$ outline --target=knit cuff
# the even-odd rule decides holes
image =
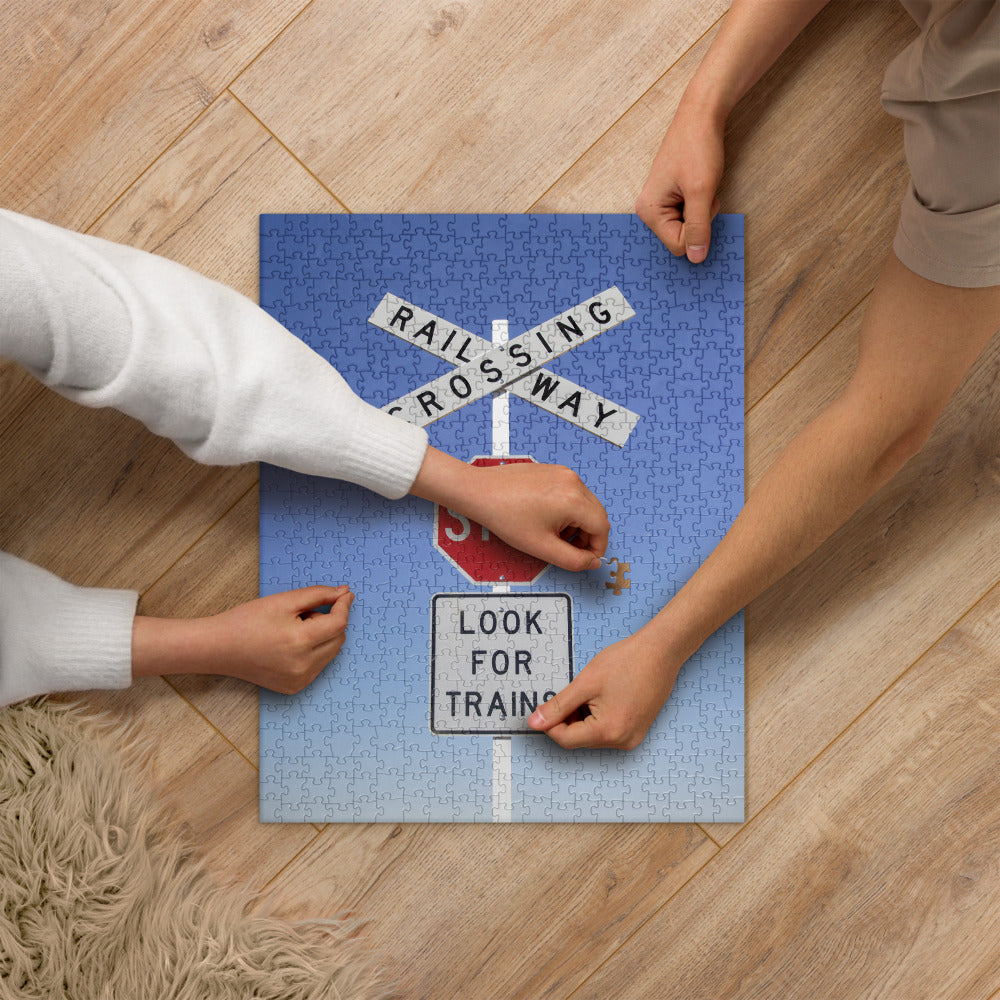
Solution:
[[[348,452],[340,456],[336,478],[355,483],[391,499],[399,499],[409,492],[423,462],[427,447],[427,435],[425,430],[360,401],[355,416],[355,428],[349,439],[351,443]]]
[[[38,667],[45,690],[62,691],[129,687],[132,680],[132,635],[135,614],[139,595],[134,591],[74,587],[60,594],[47,620],[55,623],[47,645],[47,662],[39,663]]]
[[[5,553],[0,553],[0,704],[7,704],[40,694],[61,691],[127,687],[131,683],[132,632],[138,594],[133,591],[76,587],[42,568]]]

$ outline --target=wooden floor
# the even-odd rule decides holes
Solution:
[[[1000,997],[1000,339],[996,337],[947,409],[927,449],[802,567],[751,606],[748,615],[748,820],[743,826],[261,826],[257,821],[257,692],[234,681],[159,678],[92,702],[133,716],[156,740],[163,788],[223,872],[276,894],[282,912],[296,917],[350,910],[371,920],[368,935],[408,998],[801,998],[831,1000]],[[681,92],[719,26],[726,0],[367,2],[360,0],[174,0],[8,0],[1,23],[0,205],[164,254],[255,296],[257,213],[280,211],[629,211]],[[746,213],[748,480],[750,490],[778,449],[846,383],[865,302],[890,241],[906,176],[899,127],[878,106],[882,69],[916,31],[897,3],[835,1],[807,30],[732,116],[723,209]],[[208,614],[257,595],[256,468],[201,468],[127,418],[73,407],[9,365],[0,367],[0,545],[82,584],[138,588],[146,614]]]

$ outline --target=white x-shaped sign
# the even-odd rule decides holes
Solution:
[[[457,368],[386,405],[382,409],[421,427],[426,425],[486,395],[506,390],[616,445],[622,446],[638,421],[639,415],[543,367],[547,362],[636,315],[618,288],[614,286],[498,346],[388,292],[368,320],[372,325],[454,364]]]

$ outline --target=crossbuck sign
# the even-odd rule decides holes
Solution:
[[[639,415],[564,377],[554,375],[543,367],[546,363],[636,315],[618,288],[614,286],[498,346],[388,292],[368,320],[371,324],[457,366],[454,370],[387,404],[383,409],[421,427],[426,425],[482,397],[506,390],[620,447],[638,422]]]

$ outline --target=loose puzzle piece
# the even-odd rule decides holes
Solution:
[[[334,365],[365,400],[427,427],[433,444],[461,458],[495,461],[527,457],[574,467],[607,507],[613,530],[605,565],[585,574],[518,565],[479,524],[411,497],[392,503],[352,485],[261,467],[261,592],[266,594],[319,582],[348,582],[356,593],[345,649],[308,689],[293,697],[262,692],[260,714],[261,818],[266,821],[737,822],[744,812],[743,616],[732,618],[684,667],[669,701],[636,752],[566,751],[525,724],[530,712],[606,647],[646,623],[696,570],[734,518],[743,500],[743,225],[739,215],[716,218],[710,259],[697,267],[675,257],[633,216],[330,216],[261,216],[261,305]]]

